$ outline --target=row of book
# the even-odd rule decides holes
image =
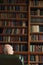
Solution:
[[[16,28],[13,29],[9,28],[5,28],[7,29],[0,28],[0,34],[3,34],[1,33],[6,34],[13,34],[11,35],[16,34],[27,34],[27,29],[23,28],[24,29],[20,28],[22,29]]]
[[[43,15],[43,9],[42,8],[38,9],[37,8],[33,8],[29,11],[32,13],[29,14],[34,15],[39,15],[37,16]]]
[[[43,52],[43,45],[30,45],[30,52]]]
[[[30,31],[33,32],[43,32],[43,25],[32,25]]]
[[[16,6],[12,5],[14,6],[9,5],[11,6],[6,6],[2,5],[4,6],[0,6],[0,10],[5,10],[12,11],[10,10],[19,11],[27,11],[27,6],[20,6],[14,5]]]
[[[18,52],[21,51],[19,52],[28,51],[27,45],[23,44],[25,45],[19,44],[21,45],[17,44],[13,45],[14,47],[13,48],[15,49],[13,50]]]
[[[19,21],[13,20],[15,21],[0,21],[0,26],[12,26],[10,27],[19,26],[26,27],[28,25],[27,21]]]
[[[42,61],[43,63],[43,55],[30,55],[30,61],[36,61],[37,62]]]
[[[28,0],[0,0],[0,3],[15,3],[13,4],[18,3],[28,3]]]
[[[43,55],[30,55],[30,61],[34,61],[38,62],[39,61],[43,61]]]
[[[43,23],[43,18],[37,18],[39,17],[33,18],[31,16],[31,23]]]
[[[25,13],[1,13],[0,16],[0,18],[27,18],[27,14]]]
[[[37,34],[39,35],[33,34],[35,35],[30,35],[30,40],[34,40],[39,41],[39,40],[43,41],[43,34],[41,35]]]
[[[31,0],[30,2],[30,6],[43,6],[43,0],[32,0],[34,1]]]
[[[8,36],[0,36],[0,41],[7,42],[27,42],[28,39],[27,36],[12,36],[14,37]]]

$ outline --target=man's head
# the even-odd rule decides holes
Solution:
[[[5,44],[4,47],[4,54],[13,54],[14,53],[13,48],[10,44]]]

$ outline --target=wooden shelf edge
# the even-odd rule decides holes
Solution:
[[[12,3],[0,3],[0,6],[26,6],[28,4],[26,3],[14,3],[16,4]]]
[[[35,63],[33,64],[42,63],[43,63],[43,61],[37,61],[39,62],[34,61],[30,61],[30,65],[31,64]]]
[[[0,41],[0,44],[9,44],[7,43],[11,44],[15,43],[13,44],[27,44],[27,42],[22,41],[18,42],[20,41],[9,41],[11,42],[5,41]]]
[[[43,55],[43,52],[31,52],[28,54],[35,55]]]
[[[12,11],[8,10],[0,10],[0,13],[15,13],[13,12],[18,13],[27,13],[27,11],[20,11],[10,10]]]
[[[22,52],[18,51],[17,52],[15,51],[14,50],[14,54],[22,54],[27,55],[28,53],[24,51],[20,51]]]

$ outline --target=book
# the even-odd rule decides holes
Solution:
[[[22,15],[20,12],[20,18],[26,18],[27,17],[26,13],[22,13]]]
[[[33,0],[32,2],[31,0],[29,4],[31,5],[29,6],[31,6],[35,5],[34,4]]]
[[[0,10],[5,10],[5,7],[4,6],[0,6]]]
[[[43,44],[42,46],[42,53],[43,51]]]
[[[15,11],[15,6],[13,6],[13,10]]]
[[[30,52],[35,52],[35,45],[30,45]]]
[[[20,52],[27,51],[27,45],[23,44],[24,45],[20,44],[19,46],[19,50]]]
[[[39,31],[42,32],[43,32],[43,26],[41,24],[39,27]]]
[[[42,52],[42,45],[38,45],[38,52]]]
[[[7,9],[8,10],[10,11],[13,10],[13,6],[8,6]]]
[[[30,61],[35,61],[35,56],[34,55],[30,55]]]
[[[42,62],[43,60],[43,54],[42,56]]]
[[[8,3],[12,3],[12,0],[7,0]]]
[[[35,25],[31,26],[32,28],[32,32],[39,32],[39,25]]]
[[[35,9],[32,10],[31,8],[31,10],[30,13],[31,11],[30,15],[37,15],[37,10]]]
[[[36,62],[40,61],[39,60],[38,55],[35,56]],[[35,64],[38,65],[38,64],[39,63]]]
[[[24,21],[23,20],[22,26],[25,27],[26,26],[26,22]]]
[[[39,62],[40,61],[42,61],[42,55],[38,55]]]
[[[7,37],[7,42],[10,42],[10,36]]]
[[[35,45],[33,45],[33,52],[35,52]]]
[[[43,36],[42,35],[38,35],[38,40],[43,40]]]
[[[20,6],[15,6],[15,11],[20,11]]]
[[[36,40],[36,35],[34,34],[35,35],[31,35],[31,40]]]
[[[7,6],[3,7],[6,9],[4,10],[7,10]]]
[[[19,44],[14,44],[14,51],[20,52],[19,51]]]
[[[4,21],[2,23],[3,26],[8,26],[8,23],[10,22]]]
[[[40,15],[43,15],[43,9],[40,9]]]
[[[43,1],[39,1],[39,6],[43,6]]]
[[[20,6],[20,11],[24,11],[23,6]]]
[[[12,33],[12,29],[11,28],[7,28],[5,32],[5,34],[11,34]]]
[[[12,18],[16,18],[16,13],[13,13],[12,16]]]
[[[38,52],[38,45],[35,45],[35,52]]]
[[[34,0],[34,6],[37,6],[38,4],[38,0]]]
[[[42,45],[35,45],[35,52],[42,52]]]
[[[33,52],[33,45],[30,45],[30,52]]]
[[[37,14],[39,17],[40,13],[40,9],[37,10]]]

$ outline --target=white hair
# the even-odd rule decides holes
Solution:
[[[4,47],[4,53],[7,54],[13,54],[14,53],[13,48],[10,44],[5,44]]]

